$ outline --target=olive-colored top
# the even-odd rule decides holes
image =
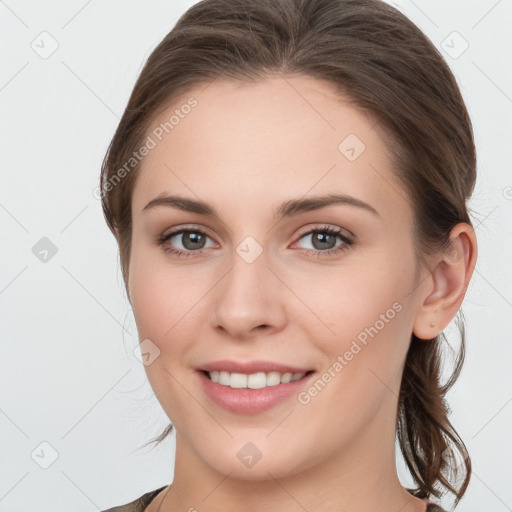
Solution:
[[[137,499],[127,504],[111,508],[101,512],[144,512],[156,495],[168,486],[164,486],[160,488],[146,493]],[[436,504],[427,499],[423,499],[427,505],[426,512],[447,512]],[[410,494],[415,495],[416,493],[410,489],[406,489]]]
[[[148,507],[150,503],[156,496],[160,492],[168,486],[164,486],[160,488],[153,491],[148,492],[141,496],[137,499],[127,504],[118,506],[117,506],[101,512],[143,512]]]

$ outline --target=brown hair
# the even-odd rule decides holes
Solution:
[[[119,170],[141,146],[152,122],[160,112],[193,87],[216,79],[255,81],[274,74],[300,74],[331,83],[357,106],[372,114],[384,128],[395,163],[396,173],[404,185],[415,211],[415,229],[419,256],[445,248],[452,227],[461,222],[471,224],[466,203],[472,193],[476,177],[476,157],[471,123],[455,79],[446,63],[435,47],[414,23],[394,8],[379,0],[203,0],[190,8],[150,55],[136,83],[124,113],[103,161],[100,185],[104,215],[119,244],[122,272],[127,291],[132,228],[131,203],[137,168],[119,178]],[[449,421],[445,395],[458,377],[464,360],[465,340],[463,318],[460,314],[457,319],[461,337],[461,346],[451,378],[444,385],[440,382],[443,334],[425,342],[412,336],[405,364],[398,403],[396,435],[407,466],[418,486],[414,493],[419,497],[442,496],[436,488],[438,482],[455,495],[457,504],[467,489],[471,474],[471,463],[466,447]],[[151,441],[159,443],[173,430],[171,423],[160,436]],[[463,477],[461,485],[452,482],[447,471]],[[458,458],[461,464],[450,464]]]

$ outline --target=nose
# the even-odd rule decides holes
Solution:
[[[250,263],[244,260],[238,253],[234,252],[231,267],[214,289],[211,302],[212,306],[210,321],[213,328],[228,334],[233,338],[241,340],[261,335],[262,331],[271,334],[284,328],[287,320],[285,304],[286,299],[281,281],[276,277],[275,273],[267,267],[268,263],[264,252],[254,261]]]

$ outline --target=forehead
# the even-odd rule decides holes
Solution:
[[[268,204],[276,204],[285,199],[309,194],[338,193],[349,194],[369,203],[379,210],[409,213],[406,194],[395,177],[387,147],[372,116],[358,107],[347,97],[340,97],[330,84],[302,76],[270,77],[255,83],[243,83],[219,80],[191,89],[177,100],[157,118],[148,131],[153,147],[142,161],[132,199],[133,215],[137,215],[151,199],[164,192],[200,198],[214,204],[219,211],[229,208],[250,213]]]

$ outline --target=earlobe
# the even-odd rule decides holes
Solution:
[[[426,281],[429,286],[420,304],[418,313],[414,322],[413,331],[416,337],[427,340],[432,339],[442,332],[455,316],[462,303],[476,263],[477,253],[477,243],[474,230],[468,223],[459,223],[452,229],[448,246],[435,256],[435,265]]]

